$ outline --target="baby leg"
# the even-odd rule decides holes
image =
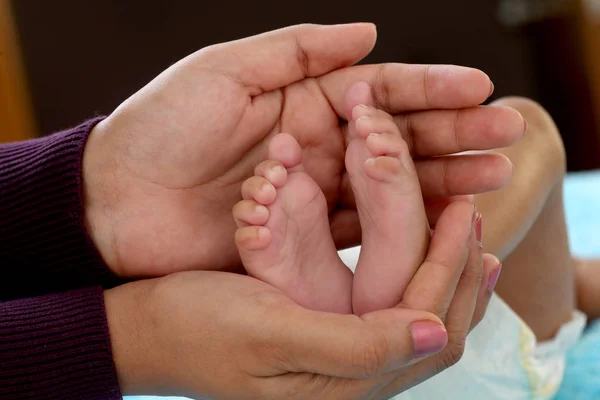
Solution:
[[[539,340],[551,339],[563,323],[569,320],[576,305],[575,285],[572,258],[569,248],[563,207],[562,188],[566,164],[564,150],[560,135],[552,120],[542,107],[532,101],[516,98],[507,98],[495,104],[513,107],[522,114],[528,125],[528,132],[519,143],[500,151],[510,158],[514,166],[514,177],[503,190],[476,196],[478,211],[483,215],[483,240],[484,250],[497,255],[503,262],[503,270],[496,287],[497,292],[532,329]]]

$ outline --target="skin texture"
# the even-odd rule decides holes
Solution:
[[[344,164],[349,114],[358,103],[378,106],[392,114],[409,146],[410,155],[419,158],[416,168],[426,202],[450,196],[477,193],[502,187],[509,179],[513,169],[507,158],[498,154],[427,159],[464,150],[506,147],[520,138],[524,130],[523,118],[509,107],[476,107],[488,97],[493,87],[488,77],[480,71],[463,67],[392,64],[348,67],[367,55],[374,45],[377,33],[371,23],[334,26],[296,26],[233,42],[207,47],[175,64],[126,101],[94,129],[85,147],[83,165],[85,216],[91,238],[112,271],[126,278],[154,277],[185,270],[240,270],[239,256],[233,239],[236,227],[230,211],[240,199],[241,183],[252,175],[254,167],[266,157],[268,139],[280,131],[290,132],[300,143],[307,172],[323,190],[327,202],[333,237],[338,248],[358,244],[361,234],[354,200]],[[373,87],[368,98],[346,97],[349,87],[362,80]],[[439,217],[439,207],[427,208]]]
[[[240,263],[233,239],[235,228],[230,209],[240,200],[241,184],[265,156],[269,138],[281,131],[291,132],[301,145],[307,171],[325,193],[335,243],[340,247],[358,243],[361,235],[355,203],[344,164],[350,112],[357,104],[373,105],[392,114],[410,150],[435,229],[427,255],[397,307],[363,315],[336,315],[303,309],[270,285],[245,276],[221,272],[193,271],[132,283],[104,292],[114,360],[124,394],[183,394],[191,397],[250,398],[385,399],[422,381],[460,360],[467,332],[481,319],[490,297],[487,281],[499,262],[493,256],[484,256],[473,235],[474,205],[451,196],[483,192],[504,186],[513,171],[509,159],[499,154],[428,159],[465,150],[484,150],[508,146],[520,138],[524,131],[523,119],[514,109],[499,107],[478,107],[494,89],[487,75],[471,68],[393,64],[348,67],[370,53],[377,35],[371,23],[339,26],[297,26],[203,49],[169,68],[119,107],[92,131],[84,152],[83,171],[86,224],[93,241],[110,268],[120,276],[132,278],[159,276],[187,270],[236,270]],[[373,88],[367,98],[347,96],[352,85],[363,80]]]

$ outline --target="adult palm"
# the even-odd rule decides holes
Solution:
[[[360,230],[344,168],[344,155],[348,133],[345,118],[352,106],[362,102],[371,102],[393,113],[407,137],[415,157],[437,156],[472,149],[487,149],[509,145],[523,133],[523,122],[518,114],[510,109],[475,107],[487,98],[492,88],[489,78],[478,70],[447,66],[415,66],[396,64],[350,67],[369,53],[375,43],[376,31],[370,23],[332,26],[296,26],[241,40],[205,48],[175,64],[126,101],[92,131],[84,153],[85,214],[91,236],[110,268],[123,277],[161,276],[174,272],[194,269],[231,270],[240,264],[233,240],[235,227],[231,214],[232,207],[240,198],[241,183],[252,174],[255,166],[264,159],[269,138],[283,130],[298,138],[308,171],[322,188],[329,203],[333,234],[341,246],[360,241]],[[499,187],[507,181],[511,171],[510,162],[498,154],[434,158],[417,162],[425,198],[434,198],[485,191]],[[350,90],[353,84],[360,81],[371,83],[372,93]]]

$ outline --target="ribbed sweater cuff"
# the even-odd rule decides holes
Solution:
[[[105,265],[86,232],[83,219],[82,186],[82,167],[83,151],[87,137],[92,129],[103,117],[98,117],[74,128],[43,138],[0,146],[0,239],[0,259],[6,268],[2,268],[3,279],[0,283],[0,297],[4,299],[37,295],[96,285],[113,286],[119,283]]]
[[[95,287],[25,299],[14,300],[0,303],[0,399],[61,399],[116,400],[121,398],[117,377],[110,349],[110,342],[106,320],[102,288]]]

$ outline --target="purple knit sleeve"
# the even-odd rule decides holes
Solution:
[[[89,132],[101,118],[96,118],[74,128],[43,138],[0,146],[0,399],[120,399],[121,397],[111,351],[104,304],[102,287],[114,286],[120,282],[106,267],[87,234],[83,223],[81,174],[83,150]]]
[[[0,302],[0,399],[7,400],[40,399],[73,400],[77,399],[100,400],[121,400],[121,396],[111,352],[102,291],[101,287],[72,290],[68,292],[10,301]]]
[[[0,267],[2,275],[0,282],[0,300],[25,297],[95,285],[113,286],[119,283],[106,267],[87,234],[83,222],[82,188],[81,181],[83,150],[89,132],[102,118],[96,118],[74,128],[50,136],[23,142],[18,142],[0,146]]]

